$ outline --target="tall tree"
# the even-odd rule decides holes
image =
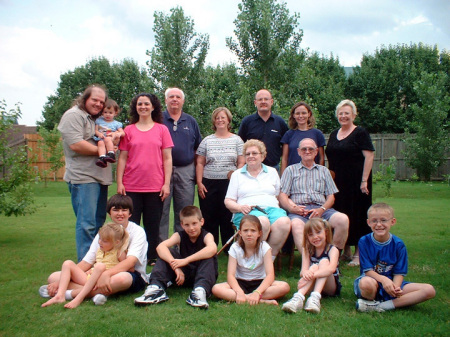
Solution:
[[[240,115],[240,111],[237,107],[237,103],[239,92],[239,87],[242,77],[238,72],[238,70],[234,64],[226,64],[221,66],[219,65],[215,67],[210,66],[206,67],[203,73],[202,81],[195,89],[195,94],[188,97],[189,109],[198,122],[202,135],[205,136],[213,133],[212,129],[211,116],[214,109],[221,106],[227,107],[233,113],[233,127],[238,127],[244,115]]]
[[[242,67],[245,72],[252,80],[252,82],[257,84],[255,88],[270,87],[276,87],[277,79],[280,72],[285,73],[285,65],[282,61],[284,54],[289,54],[291,58],[299,53],[299,48],[303,32],[298,27],[299,14],[290,15],[285,3],[279,3],[275,0],[243,0],[238,6],[240,12],[234,22],[236,26],[235,33],[237,41],[230,37],[226,39],[227,46],[236,54]]]
[[[294,71],[286,81],[286,85],[279,91],[275,94],[280,103],[280,110],[288,113],[294,104],[299,101],[306,101],[313,108],[317,123],[316,127],[325,132],[330,132],[338,126],[334,113],[337,103],[344,98],[344,90],[346,82],[345,72],[343,68],[339,63],[339,58],[334,58],[332,54],[328,57],[315,52],[306,54],[303,64]]]
[[[194,88],[199,82],[209,47],[209,35],[205,34],[197,34],[194,29],[194,22],[191,18],[184,15],[184,10],[180,7],[170,9],[171,14],[169,15],[159,12],[154,12],[154,19],[155,45],[151,52],[147,50],[147,55],[151,57],[151,61],[147,61],[150,75],[155,79],[160,91],[173,86],[179,87],[186,91],[190,88]]]
[[[42,113],[44,119],[37,125],[51,131],[59,121],[64,112],[72,105],[73,100],[79,96],[85,89],[88,86],[95,83],[104,85],[107,89],[109,97],[115,100],[125,110],[117,119],[125,121],[127,118],[128,105],[132,98],[141,91],[151,91],[154,87],[145,70],[139,68],[136,62],[132,60],[126,59],[118,63],[111,64],[105,57],[100,57],[89,61],[84,66],[76,67],[73,71],[69,71],[61,75],[58,87],[54,95],[49,96]]]
[[[413,87],[414,83],[420,78],[423,71],[436,74],[440,69],[448,74],[448,69],[444,69],[445,65],[442,61],[437,48],[420,44],[400,45],[383,47],[376,50],[375,55],[364,55],[360,67],[355,67],[353,73],[349,78],[346,90],[347,98],[353,99],[357,105],[361,122],[372,133],[401,133],[407,128],[407,124],[413,117],[412,105],[419,102],[417,94]]]

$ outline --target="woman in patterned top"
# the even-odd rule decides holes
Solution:
[[[240,137],[230,132],[231,127],[232,115],[230,111],[224,107],[219,107],[213,111],[212,118],[212,127],[215,133],[203,139],[197,150],[196,167],[196,177],[198,188],[199,200],[200,208],[205,220],[204,229],[212,234],[217,245],[219,241],[219,226],[222,243],[225,243],[234,233],[231,223],[232,213],[224,206],[224,200],[228,188],[230,175],[237,169],[243,166],[245,162],[243,154],[243,142]]]

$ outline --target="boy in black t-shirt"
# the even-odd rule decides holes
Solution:
[[[206,298],[211,294],[211,290],[216,281],[218,274],[217,260],[216,257],[217,247],[211,234],[202,229],[204,222],[200,209],[195,206],[185,206],[180,213],[180,220],[183,230],[175,233],[168,239],[159,244],[157,248],[158,258],[150,276],[149,285],[143,295],[135,299],[135,305],[155,304],[166,301],[170,298],[166,294],[166,289],[175,282],[179,286],[192,286],[193,290],[186,302],[195,307],[208,308],[208,304]],[[173,248],[174,244],[179,246],[179,252]]]

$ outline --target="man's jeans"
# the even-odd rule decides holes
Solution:
[[[73,208],[76,218],[76,243],[78,262],[80,262],[89,250],[91,244],[100,227],[104,224],[106,217],[106,207],[108,186],[97,183],[75,184],[68,183],[69,190],[71,194],[71,199]]]

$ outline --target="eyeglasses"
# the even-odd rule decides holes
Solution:
[[[267,102],[271,100],[271,98],[259,98],[255,100],[258,102]]]
[[[174,121],[173,130],[173,131],[177,131],[177,121]]]
[[[247,157],[252,156],[257,156],[257,155],[262,153],[258,152],[247,152],[249,153],[245,153],[246,158]]]
[[[378,225],[376,224],[381,223],[383,225],[387,224],[391,219],[392,221],[392,218],[388,219],[371,219],[369,222],[373,225]]]
[[[316,150],[318,148],[308,147],[304,147],[300,148],[301,153],[302,152],[306,152],[304,153],[308,152],[312,152]]]

